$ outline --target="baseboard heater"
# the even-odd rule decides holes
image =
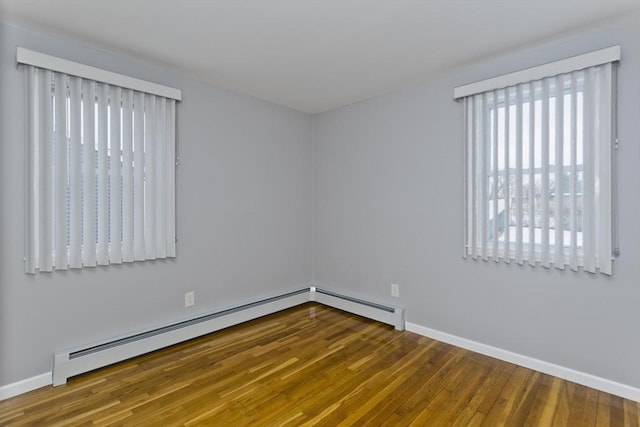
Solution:
[[[310,290],[310,300],[344,311],[355,314],[394,326],[398,330],[404,330],[404,309],[399,307],[388,306],[341,294],[327,290],[312,287]]]
[[[319,303],[394,326],[398,330],[404,330],[404,308],[388,306],[314,287],[310,287],[234,307],[165,326],[57,353],[54,356],[52,381],[54,386],[66,383],[68,378],[173,345],[242,323],[302,304],[311,301]]]

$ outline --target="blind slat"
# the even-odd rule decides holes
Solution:
[[[593,209],[589,208],[594,205],[594,186],[595,182],[594,171],[594,128],[595,122],[592,104],[596,101],[592,95],[595,88],[594,73],[592,69],[588,69],[585,74],[585,81],[584,85],[585,89],[583,101],[585,107],[584,112],[584,164],[584,206],[587,208],[583,210],[584,220],[583,230],[584,258],[584,267],[587,272],[595,272],[595,252],[594,248],[595,242],[595,221]]]
[[[167,193],[166,208],[167,216],[166,220],[167,226],[167,257],[176,257],[176,234],[175,211],[176,207],[175,198],[175,177],[176,159],[175,136],[175,109],[176,101],[168,98],[167,103],[167,112],[166,117],[167,129],[166,133],[167,137],[167,156],[166,160],[167,164],[166,170],[167,172],[166,195]]]
[[[491,129],[491,169],[493,181],[489,193],[493,197],[493,202],[491,208],[493,215],[490,215],[491,228],[490,232],[492,236],[492,250],[493,258],[496,262],[500,259],[498,254],[499,222],[500,222],[499,215],[498,194],[499,190],[498,177],[499,162],[498,135],[499,130],[498,125],[498,95],[497,91],[493,91],[492,96],[492,114],[487,117],[493,124],[487,123],[489,129]]]
[[[82,134],[83,142],[83,266],[94,266],[97,264],[96,255],[96,194],[95,192],[96,184],[95,128],[95,115],[96,85],[94,81],[83,80],[82,88],[83,92],[82,96],[83,110],[83,130]]]
[[[35,274],[37,266],[37,258],[39,254],[38,246],[39,242],[37,223],[38,223],[38,204],[36,199],[38,195],[37,190],[39,165],[37,161],[39,144],[38,137],[38,111],[36,107],[38,104],[38,90],[36,76],[36,69],[32,66],[26,66],[24,71],[25,75],[25,94],[26,104],[25,113],[28,121],[26,129],[27,135],[27,143],[25,146],[25,211],[26,215],[25,222],[25,272]]]
[[[144,216],[145,208],[145,199],[144,195],[145,187],[144,181],[145,161],[145,145],[144,138],[145,126],[144,113],[145,109],[144,102],[144,94],[140,92],[135,92],[134,99],[134,168],[134,260],[145,260],[145,220]]]
[[[166,147],[167,146],[166,101],[164,98],[158,98],[156,103],[157,107],[156,134],[158,145],[155,150],[156,158],[156,198],[155,202],[156,222],[156,228],[154,234],[156,237],[156,256],[160,258],[165,258],[167,250],[167,224],[166,205],[167,195],[166,188],[167,158]]]
[[[563,187],[563,170],[564,162],[563,153],[564,148],[563,144],[564,120],[563,109],[564,111],[564,85],[562,76],[557,76],[555,80],[555,160],[554,183],[555,183],[554,200],[554,230],[555,234],[554,263],[555,267],[563,269],[565,264],[564,249],[563,205],[564,190]]]
[[[470,211],[472,223],[475,224],[479,221],[478,210],[479,205],[478,200],[478,187],[479,183],[474,174],[477,169],[478,155],[477,148],[477,144],[473,144],[473,138],[469,143],[471,150],[471,155],[469,160],[470,170],[468,173],[470,182],[472,205]],[[480,121],[478,118],[478,110],[476,107],[477,97],[470,97],[469,105],[473,123],[471,129],[471,134],[476,140],[479,136],[478,124]],[[471,240],[471,254],[473,259],[477,259],[478,253],[478,237],[479,227],[474,227],[470,230]]]
[[[482,105],[480,112],[481,121],[480,122],[480,130],[482,143],[479,144],[480,150],[479,154],[480,170],[480,176],[476,179],[480,188],[479,193],[481,210],[480,214],[481,228],[480,226],[481,255],[484,260],[488,259],[487,253],[488,221],[488,190],[487,185],[485,185],[488,174],[489,167],[488,166],[490,155],[488,144],[490,140],[489,136],[488,115],[486,114],[487,108],[487,93],[481,95]]]
[[[156,148],[158,147],[156,122],[156,96],[147,94],[145,97],[145,175],[148,177],[155,177],[157,165],[156,162]],[[144,201],[145,205],[144,216],[145,254],[145,259],[156,259],[156,241],[155,237],[156,225],[156,190],[155,179],[149,179],[145,181],[144,196]]]
[[[570,175],[569,184],[570,202],[569,206],[570,210],[569,216],[570,220],[570,245],[569,264],[572,270],[578,271],[578,244],[577,240],[578,232],[578,213],[577,182],[578,176],[577,165],[578,161],[577,148],[578,114],[577,101],[577,71],[571,74],[571,82],[570,101],[571,105],[570,114]]]
[[[612,187],[612,174],[611,167],[613,129],[611,120],[598,120],[598,128],[599,132],[597,136],[598,160],[597,165],[598,187],[599,191],[597,203],[597,209],[599,213],[598,224],[607,224],[610,226],[598,227],[597,259],[600,272],[611,275],[612,271]],[[606,64],[599,68],[598,97],[595,105],[598,110],[598,117],[611,117],[612,113],[612,64]]]
[[[133,91],[124,89],[122,97],[123,102],[122,137],[123,158],[122,173],[122,211],[123,215],[122,220],[122,257],[124,262],[130,262],[134,261],[133,239],[134,239],[134,224],[133,215],[134,211],[133,146]]]
[[[535,211],[536,207],[535,190],[535,166],[534,162],[535,156],[535,105],[535,82],[529,83],[529,124],[528,128],[529,146],[528,166],[529,174],[529,196],[528,200],[529,206],[528,231],[529,231],[528,260],[530,265],[535,266],[536,262],[536,257],[535,246],[536,242],[535,235]]]
[[[100,266],[109,264],[108,248],[108,241],[109,237],[108,230],[109,211],[108,196],[108,85],[99,82],[97,89],[97,136],[98,140],[97,151],[97,199],[98,203],[97,208],[97,227],[98,231],[97,244],[97,262]]]
[[[70,109],[69,119],[70,127],[70,171],[69,175],[70,187],[70,205],[69,209],[70,239],[70,256],[69,263],[71,268],[82,268],[82,138],[82,123],[81,119],[82,115],[82,83],[80,78],[76,77],[70,77],[70,93],[69,97]]]
[[[522,164],[523,148],[522,149],[523,141],[523,95],[523,87],[518,85],[516,93],[516,144],[515,148],[516,166],[515,178],[516,180],[515,195],[516,207],[515,205],[516,229],[515,259],[518,264],[523,264],[523,201],[523,168]]]
[[[41,110],[39,115],[40,125],[40,149],[38,150],[40,157],[40,165],[39,186],[40,198],[39,202],[40,210],[39,214],[40,254],[40,271],[52,271],[53,267],[53,186],[54,182],[53,171],[53,157],[51,140],[53,136],[53,98],[51,93],[52,77],[52,73],[47,70],[42,71],[40,94]]]
[[[110,117],[110,146],[109,161],[110,159],[109,182],[110,193],[109,200],[109,262],[118,264],[122,262],[122,240],[121,197],[122,193],[121,188],[122,181],[121,152],[121,87],[109,86],[109,93]]]
[[[54,192],[53,196],[54,214],[55,268],[57,269],[64,270],[68,269],[67,239],[67,177],[68,173],[67,168],[67,154],[68,150],[67,143],[67,110],[66,76],[60,73],[54,73],[55,122],[54,126],[55,130],[54,141],[55,150],[54,169]]]
[[[549,161],[549,154],[551,138],[550,139],[549,112],[549,80],[544,78],[542,86],[541,135],[541,188],[540,192],[542,211],[540,216],[541,220],[541,265],[545,267],[550,267],[549,250]]]
[[[511,257],[510,252],[510,177],[509,173],[510,163],[509,151],[510,139],[510,128],[509,124],[510,120],[510,101],[509,88],[505,88],[505,95],[504,122],[504,143],[502,144],[503,148],[504,169],[505,173],[503,185],[504,205],[504,219],[502,220],[502,224],[504,231],[504,258],[508,263]]]

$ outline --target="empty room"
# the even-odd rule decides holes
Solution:
[[[627,426],[640,427],[640,6],[639,0],[0,0],[0,425],[197,425]]]

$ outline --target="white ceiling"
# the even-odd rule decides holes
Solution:
[[[188,75],[219,86],[309,113],[321,112],[387,92],[426,78],[444,69],[536,41],[632,10],[640,9],[640,0],[285,0],[0,0],[0,19],[41,27],[48,31],[83,39],[92,44],[170,65]]]

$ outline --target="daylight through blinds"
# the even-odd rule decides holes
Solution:
[[[531,81],[464,96],[466,194],[465,223],[465,255],[474,258],[514,261],[520,264],[551,266],[612,274],[612,206],[613,90],[613,63],[603,64]]]

